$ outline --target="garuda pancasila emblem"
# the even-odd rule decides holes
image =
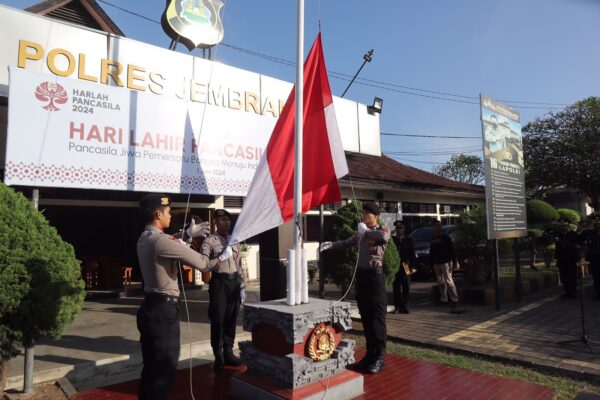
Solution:
[[[208,48],[217,44],[222,40],[224,33],[221,18],[219,13],[223,3],[219,0],[167,0],[167,4],[161,20],[161,24],[165,32],[173,39],[181,43],[185,44],[190,51],[197,47],[202,48]]]
[[[329,325],[319,324],[313,331],[310,337],[308,347],[308,356],[314,361],[328,360],[335,349],[335,337],[333,328]]]
[[[39,100],[44,102],[48,101],[48,104],[42,108],[51,111],[56,111],[60,110],[55,104],[65,104],[68,100],[68,95],[66,91],[60,84],[53,82],[44,82],[36,87],[35,93],[35,97]]]

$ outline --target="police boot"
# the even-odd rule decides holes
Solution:
[[[367,351],[367,352],[363,358],[358,362],[353,365],[353,368],[358,370],[362,370],[366,368],[371,364],[373,358],[373,354],[371,352]]]
[[[367,368],[367,372],[371,374],[375,374],[383,370],[384,366],[384,352],[380,352],[379,354],[374,360]]]
[[[234,355],[233,351],[231,347],[227,347],[229,348],[224,348],[224,361],[225,365],[232,366],[238,366],[242,365],[242,363],[240,359]]]
[[[216,372],[220,372],[224,370],[224,360],[222,352],[214,351],[214,355],[215,359],[213,366],[213,370]]]

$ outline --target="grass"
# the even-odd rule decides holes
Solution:
[[[594,393],[600,393],[600,387],[590,382],[550,374],[519,366],[485,360],[477,357],[455,354],[442,351],[388,342],[386,350],[390,353],[414,359],[431,362],[488,374],[519,380],[552,388],[555,392],[554,400],[563,400],[572,399],[582,390]],[[364,347],[364,337],[356,335],[346,335],[357,341],[357,346]]]

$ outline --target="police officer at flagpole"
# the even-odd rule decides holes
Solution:
[[[240,303],[245,300],[245,283],[241,263],[239,244],[228,246],[229,234],[231,226],[230,215],[226,210],[218,209],[214,213],[216,228],[216,233],[206,238],[201,247],[201,253],[209,258],[212,275],[209,285],[209,316],[211,323],[211,344],[215,358],[214,371],[220,371],[224,369],[224,365],[237,366],[241,365],[240,359],[234,355],[233,351],[236,329],[236,322],[240,307]]]
[[[412,239],[406,235],[405,228],[403,221],[399,220],[394,222],[395,230],[395,234],[392,238],[398,250],[400,257],[400,265],[394,279],[393,286],[394,307],[395,307],[394,313],[398,313],[409,314],[408,305],[410,294],[410,287],[409,276],[416,263],[416,256]]]
[[[358,225],[358,232],[348,239],[335,242],[322,242],[320,251],[331,249],[340,249],[358,245],[359,249],[356,277],[356,298],[366,339],[367,352],[364,358],[354,366],[358,369],[364,369],[368,372],[373,374],[377,373],[383,369],[387,335],[385,318],[387,310],[387,298],[383,272],[383,257],[390,235],[388,228],[377,226],[377,218],[380,213],[380,206],[374,202],[364,202],[361,221]]]
[[[168,228],[171,222],[170,201],[169,197],[163,194],[148,194],[141,198],[139,203],[146,226],[137,243],[137,252],[144,285],[145,296],[137,315],[137,327],[140,333],[140,340],[142,349],[143,365],[139,390],[139,398],[143,400],[154,399],[160,400],[166,399],[175,379],[180,349],[180,333],[178,300],[179,296],[178,277],[179,261],[201,270],[206,270],[209,265],[209,259],[187,247],[181,240],[164,233],[164,229]],[[195,224],[193,221],[185,233],[192,238],[206,237],[209,232],[208,223]]]

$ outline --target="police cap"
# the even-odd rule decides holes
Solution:
[[[222,217],[230,217],[230,213],[227,211],[223,209],[216,209],[214,215],[215,218]]]
[[[368,212],[377,216],[378,215],[380,214],[380,206],[375,202],[368,201],[363,203],[363,210]]]
[[[165,207],[170,206],[171,202],[170,198],[167,195],[163,194],[151,193],[153,194],[148,194],[144,196],[140,199],[139,204],[140,208],[148,210],[148,209],[153,210],[161,207]]]

